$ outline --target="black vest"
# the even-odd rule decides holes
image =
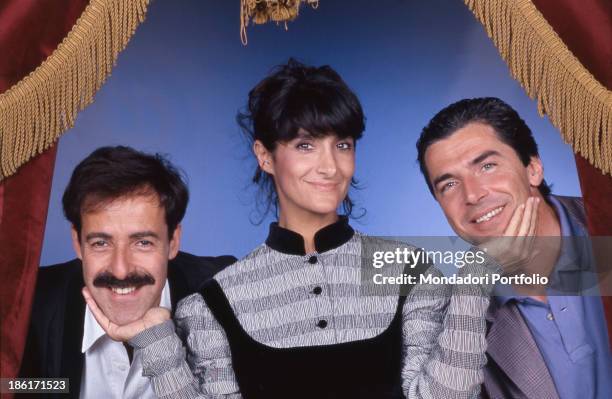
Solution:
[[[246,399],[305,398],[339,398],[387,399],[404,398],[401,385],[402,353],[402,310],[406,297],[400,296],[394,317],[387,329],[377,336],[367,339],[331,345],[288,348],[274,348],[257,342],[242,328],[227,298],[216,280],[210,280],[201,288],[201,293],[208,307],[225,331],[230,347],[233,367],[242,396]]]

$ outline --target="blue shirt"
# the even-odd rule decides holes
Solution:
[[[497,300],[503,305],[509,301],[515,301],[532,334],[552,377],[560,398],[565,399],[601,399],[612,399],[612,357],[609,344],[606,321],[601,298],[596,295],[595,274],[581,269],[592,262],[590,250],[583,248],[587,240],[566,240],[550,278],[551,282],[569,278],[574,286],[572,290],[575,295],[567,295],[553,289],[547,289],[547,302],[544,303],[531,298],[517,295],[498,296]],[[563,205],[551,195],[548,199],[553,206],[559,218],[562,236],[589,236],[583,227],[569,215]]]

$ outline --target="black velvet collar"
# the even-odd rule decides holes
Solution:
[[[338,221],[321,229],[315,234],[314,239],[315,248],[318,253],[325,252],[338,247],[349,241],[354,236],[354,231],[348,223],[348,218],[341,215]],[[305,255],[305,247],[303,237],[297,233],[279,226],[277,222],[270,224],[269,234],[265,244],[275,250],[283,253],[295,255]]]

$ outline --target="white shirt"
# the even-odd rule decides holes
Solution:
[[[85,359],[80,390],[80,398],[106,398],[136,399],[157,398],[147,377],[142,376],[142,365],[139,353],[135,352],[131,366],[123,343],[115,341],[108,337],[102,328],[95,319],[87,305],[84,320],[84,332],[82,344],[82,351],[85,355]],[[160,306],[171,309],[171,302],[168,281],[166,280],[161,296]]]

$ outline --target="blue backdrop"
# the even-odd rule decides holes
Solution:
[[[248,184],[255,164],[235,120],[236,111],[245,104],[248,91],[275,66],[292,56],[313,65],[329,64],[337,70],[360,97],[367,117],[366,132],[357,149],[357,177],[363,188],[352,195],[367,212],[365,216],[352,224],[365,233],[380,235],[452,235],[442,213],[428,191],[416,163],[415,141],[423,126],[441,108],[464,97],[498,96],[516,108],[532,129],[539,144],[548,182],[554,184],[553,191],[561,194],[581,195],[572,152],[549,121],[538,116],[534,102],[528,99],[503,62],[481,26],[460,0],[321,0],[318,10],[303,8],[299,18],[285,27],[272,24],[248,28],[249,46],[242,46],[239,35],[239,1],[198,0],[152,1],[145,24],[141,25],[92,105],[79,114],[75,127],[61,138],[55,169],[41,264],[57,263],[73,257],[68,226],[61,211],[61,196],[75,165],[98,146],[122,144],[151,152],[163,152],[189,176],[191,200],[184,224],[183,249],[199,255],[232,254],[241,257],[266,238],[269,220],[259,225],[252,225],[255,189]]]

